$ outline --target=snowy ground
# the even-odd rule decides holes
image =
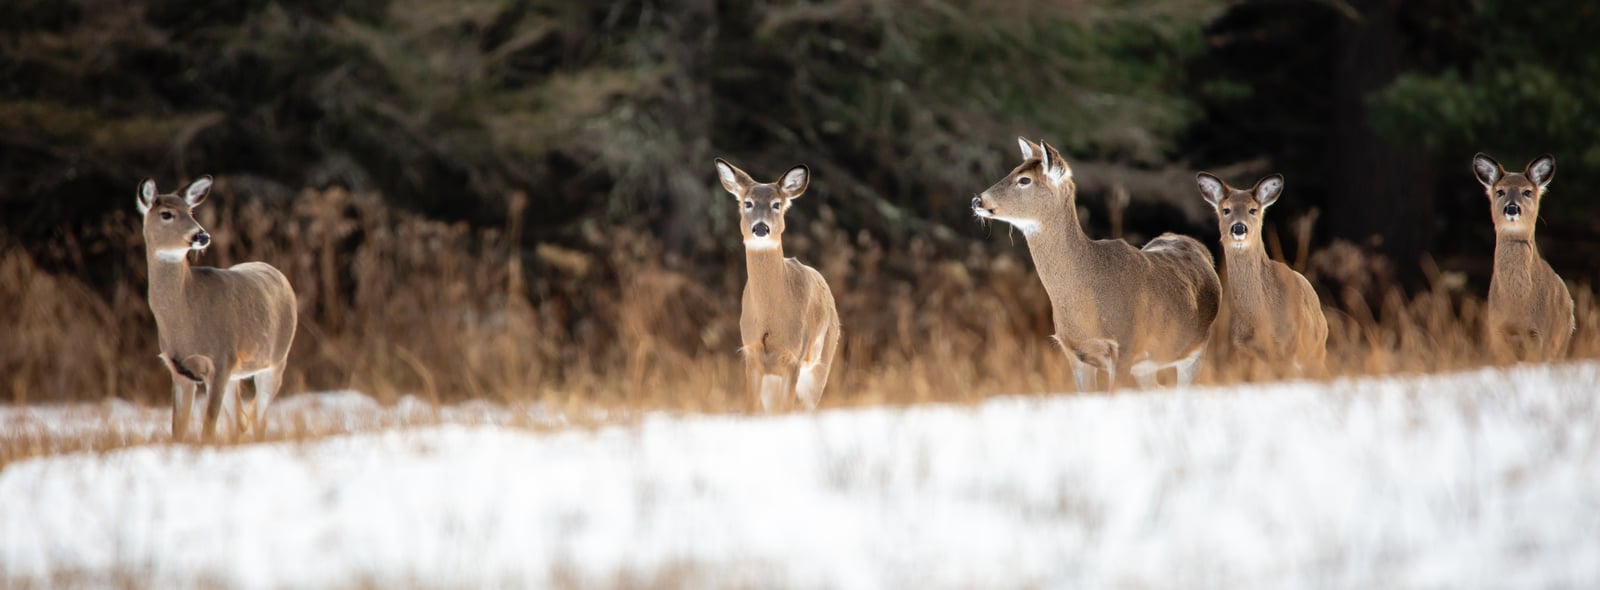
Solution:
[[[216,448],[161,445],[18,462],[0,470],[0,585],[64,583],[259,587],[414,586],[1019,587],[1600,587],[1600,363],[1423,377],[1097,396],[1007,397],[979,405],[865,409],[765,418],[648,416],[626,426],[539,432],[496,422],[493,405],[463,411],[477,418],[299,442]],[[68,410],[34,409],[0,413],[0,427],[68,428],[75,423]],[[162,412],[127,408],[129,420],[164,424]],[[297,402],[349,409],[355,395]]]

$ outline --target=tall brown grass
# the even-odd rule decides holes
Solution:
[[[518,226],[477,230],[388,208],[376,196],[312,190],[284,203],[236,199],[225,186],[197,214],[215,240],[200,262],[220,267],[247,260],[267,260],[288,275],[300,298],[300,326],[289,365],[285,394],[350,387],[387,400],[411,393],[442,402],[479,398],[574,407],[618,407],[713,412],[750,411],[737,352],[742,266],[691,260],[665,253],[648,233],[634,228],[586,229],[577,243],[527,245]],[[1050,306],[1020,241],[978,240],[954,257],[923,237],[892,245],[837,229],[827,209],[786,237],[786,250],[819,268],[833,287],[844,326],[843,344],[824,406],[976,400],[998,394],[1073,390],[1066,361],[1050,342]],[[0,397],[15,403],[122,398],[149,404],[168,404],[169,376],[156,359],[155,327],[144,298],[146,284],[143,246],[130,198],[129,212],[111,217],[98,227],[64,238],[39,259],[16,244],[6,244],[0,263],[0,316],[7,333],[0,341]],[[1457,275],[1438,271],[1432,288],[1409,297],[1383,281],[1383,263],[1347,243],[1298,257],[1323,294],[1330,321],[1328,376],[1447,370],[1488,364],[1480,336],[1481,297]],[[1571,357],[1600,358],[1600,305],[1589,285],[1575,286],[1579,326]],[[1201,380],[1223,384],[1265,375],[1240,369],[1215,353]],[[507,218],[520,219],[529,202],[518,195]]]

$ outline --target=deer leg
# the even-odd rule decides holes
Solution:
[[[269,404],[275,397],[281,384],[281,380],[284,368],[280,365],[268,371],[260,373],[254,377],[255,397],[253,401],[253,410],[251,417],[253,436],[258,440],[264,439],[266,431],[266,411]]]
[[[747,354],[745,361],[745,367],[747,386],[747,390],[751,399],[761,401],[761,396],[762,368],[759,359],[753,354]],[[763,410],[766,409],[763,403]]]
[[[1154,367],[1142,366],[1136,365],[1130,368],[1130,372],[1141,389],[1152,389],[1158,386],[1157,374],[1160,368]]]
[[[211,442],[215,433],[217,420],[222,408],[222,401],[232,385],[230,372],[226,369],[219,369],[212,373],[207,383],[208,396],[202,436],[202,442]],[[231,366],[231,362],[217,364],[223,367]]]
[[[230,379],[224,386],[222,395],[220,396],[221,406],[219,413],[220,422],[223,426],[224,431],[232,430],[237,433],[242,430],[242,396],[239,381]]]
[[[195,394],[196,383],[174,372],[172,376],[173,382],[173,397],[172,436],[175,441],[180,441],[185,437]]]
[[[808,410],[814,410],[819,403],[827,383],[839,336],[837,327],[831,325],[820,333],[811,350],[811,357],[806,364],[802,365],[796,387],[796,394]]]
[[[1103,368],[1108,374],[1108,391],[1114,388],[1117,375],[1116,366],[1119,346],[1114,340],[1095,338],[1064,344],[1067,349],[1067,355],[1072,365],[1079,392],[1086,392],[1094,390],[1099,372]]]
[[[1176,382],[1179,387],[1187,387],[1193,384],[1195,378],[1198,373],[1201,366],[1201,361],[1204,357],[1205,347],[1203,346],[1198,349],[1186,359],[1179,361],[1176,365]]]

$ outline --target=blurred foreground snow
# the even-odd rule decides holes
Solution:
[[[769,418],[645,416],[633,425],[542,433],[497,424],[492,405],[462,411],[478,418],[428,427],[386,429],[304,442],[213,448],[162,445],[20,462],[0,470],[0,583],[253,587],[646,585],[828,587],[1600,587],[1600,363],[1433,376],[1094,396],[1007,397],[976,405],[843,410]],[[12,424],[74,424],[65,410],[12,408],[0,413],[0,429]],[[359,404],[348,394],[296,402],[327,405],[329,416]],[[166,424],[163,411],[129,408],[128,419]]]

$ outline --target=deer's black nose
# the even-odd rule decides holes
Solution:
[[[1519,216],[1521,212],[1521,209],[1519,205],[1515,203],[1507,204],[1503,211],[1506,216],[1511,217]]]
[[[208,233],[202,231],[195,236],[193,240],[193,244],[199,247],[207,247],[211,239]]]
[[[752,234],[758,237],[766,237],[770,232],[769,226],[764,222],[757,222],[752,228]]]
[[[973,208],[982,208],[982,200],[980,196],[976,196],[972,198],[971,204]]]
[[[1245,224],[1241,223],[1236,223],[1231,226],[1230,231],[1234,236],[1242,236],[1246,234],[1247,228]]]

